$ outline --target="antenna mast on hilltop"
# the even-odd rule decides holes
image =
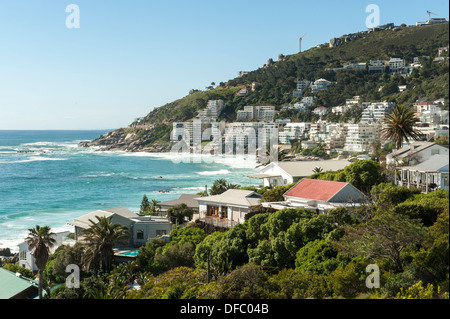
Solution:
[[[302,52],[301,43],[302,45],[302,39],[307,35],[305,34],[299,38],[299,52]]]

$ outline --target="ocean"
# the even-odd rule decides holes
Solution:
[[[17,245],[25,240],[29,228],[37,226],[50,226],[53,232],[73,230],[67,223],[77,217],[96,210],[121,206],[137,213],[144,193],[150,199],[164,201],[177,198],[182,194],[196,194],[211,186],[216,179],[223,178],[230,183],[249,186],[249,178],[244,176],[255,172],[256,162],[252,159],[228,157],[195,157],[188,163],[175,159],[170,153],[151,153],[103,152],[95,148],[78,148],[78,142],[94,139],[108,131],[0,131],[0,248],[9,248],[14,251],[18,250]]]

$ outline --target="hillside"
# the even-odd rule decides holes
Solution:
[[[320,78],[325,78],[333,83],[330,88],[315,95],[317,105],[329,107],[342,104],[348,98],[359,94],[364,101],[394,101],[398,104],[412,103],[419,98],[437,99],[443,97],[448,98],[449,92],[448,63],[432,63],[439,47],[447,46],[449,42],[449,24],[445,23],[429,26],[405,27],[398,31],[387,30],[358,35],[357,39],[332,48],[327,45],[322,45],[297,54],[288,56],[268,67],[262,67],[243,76],[230,80],[211,90],[197,92],[152,110],[142,121],[137,128],[135,122],[128,127],[111,132],[91,142],[80,143],[81,146],[100,146],[106,150],[118,149],[132,151],[164,151],[170,149],[169,136],[174,121],[187,121],[195,117],[196,111],[205,108],[208,100],[222,99],[228,104],[222,115],[222,119],[228,121],[235,120],[236,111],[242,109],[245,105],[274,104],[279,110],[283,104],[294,103],[299,99],[291,96],[298,80],[314,80]],[[414,57],[421,57],[422,68],[405,79],[399,76],[391,77],[385,74],[369,74],[365,71],[345,70],[336,72],[328,69],[339,67],[345,64],[384,59],[387,60],[391,57],[400,57],[411,63]],[[406,85],[411,89],[402,93],[386,90],[379,92],[379,86]],[[239,97],[235,94],[244,86],[250,89],[253,82],[259,83],[258,88],[247,97]],[[310,120],[308,117],[300,120]],[[431,59],[423,58],[427,56]]]

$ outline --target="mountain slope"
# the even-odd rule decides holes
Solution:
[[[444,97],[448,98],[449,83],[448,72],[448,63],[440,64],[432,62],[439,47],[448,46],[449,40],[449,23],[429,26],[405,27],[398,31],[388,30],[358,34],[358,39],[332,48],[327,45],[322,45],[300,53],[288,56],[268,67],[262,67],[243,76],[228,81],[215,89],[197,92],[153,110],[141,120],[139,127],[135,127],[137,123],[132,123],[129,128],[123,128],[109,133],[91,142],[82,142],[80,146],[100,146],[104,149],[119,149],[131,151],[164,151],[170,149],[169,136],[174,121],[186,121],[193,118],[198,110],[205,108],[208,100],[222,99],[228,104],[222,115],[222,120],[234,120],[236,112],[246,105],[253,105],[271,103],[279,108],[284,104],[298,101],[292,97],[292,92],[296,87],[297,81],[305,79],[312,81],[319,78],[325,78],[334,83],[330,88],[315,95],[318,105],[329,107],[341,104],[347,99],[357,94],[367,101],[391,100],[399,104],[412,103],[419,98],[426,97],[432,99]],[[400,57],[411,63],[414,57],[423,57],[428,55],[431,59],[421,58],[423,67],[406,79],[398,76],[392,77],[383,75],[351,70],[334,72],[326,69],[339,67],[347,63],[368,62],[372,59],[377,60],[387,60],[391,57]],[[387,86],[393,84],[408,85],[411,89],[403,93],[378,91],[379,86]],[[251,88],[253,82],[259,83],[258,88],[247,97],[239,97],[235,94],[243,87]]]

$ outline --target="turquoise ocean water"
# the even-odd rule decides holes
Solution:
[[[248,186],[250,181],[245,175],[255,172],[255,161],[226,157],[195,157],[188,163],[177,161],[168,153],[153,154],[149,153],[101,152],[94,148],[80,148],[76,145],[81,141],[94,139],[107,131],[0,131],[0,248],[7,247],[17,251],[17,244],[24,241],[29,229],[36,225],[52,227],[53,231],[74,230],[67,223],[74,218],[99,209],[121,206],[137,212],[144,193],[148,198],[163,201],[178,198],[181,193],[192,194],[205,190],[205,185],[211,186],[214,180],[224,177],[228,182]]]

